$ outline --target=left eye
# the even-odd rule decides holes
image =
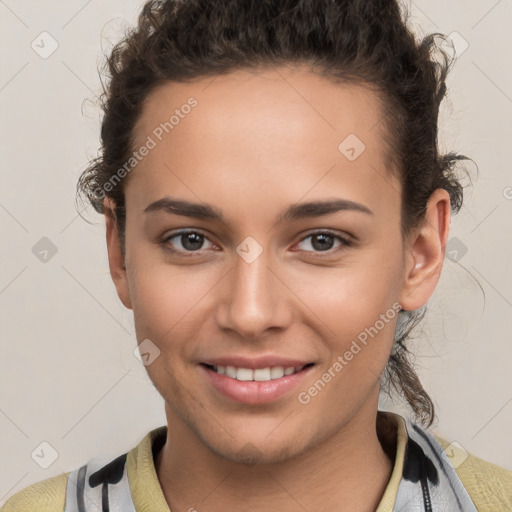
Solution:
[[[179,252],[183,251],[186,252],[191,252],[199,250],[204,248],[203,246],[204,242],[208,240],[203,234],[193,231],[183,232],[177,233],[166,238],[164,241],[166,243],[177,246],[177,249],[170,249]],[[178,241],[172,243],[170,242],[175,239]]]
[[[340,247],[341,246],[346,246],[350,245],[348,241],[337,235],[332,234],[328,232],[318,232],[309,235],[301,240],[298,244],[304,243],[307,248],[300,249],[310,253],[312,248],[314,252],[326,252]],[[335,245],[337,240],[338,244]]]

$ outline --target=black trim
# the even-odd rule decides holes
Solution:
[[[429,446],[431,450],[436,458],[439,467],[443,473],[445,475],[450,487],[457,502],[460,511],[463,511],[462,505],[459,498],[458,494],[455,489],[451,480],[448,475],[443,462],[439,456],[435,448],[428,437],[417,425],[413,424],[413,428],[417,434],[421,436]],[[459,478],[455,470],[456,477]]]
[[[89,485],[93,488],[98,486],[103,483],[110,484],[116,484],[121,481],[126,463],[127,454],[125,453],[104,466],[98,470],[89,477]]]
[[[427,477],[424,475],[422,475],[421,482],[422,493],[425,512],[433,512],[431,496],[430,495],[428,481]]]
[[[102,490],[102,512],[110,512],[109,504],[108,485],[107,483],[103,483]]]

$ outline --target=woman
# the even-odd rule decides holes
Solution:
[[[434,419],[434,407],[407,358],[406,335],[434,291],[440,276],[451,216],[462,205],[462,189],[453,172],[460,155],[440,155],[437,146],[437,118],[450,62],[442,51],[440,64],[434,60],[435,35],[416,43],[395,0],[241,1],[148,1],[135,28],[109,55],[110,80],[105,91],[101,154],[80,178],[79,189],[105,217],[110,270],[120,301],[133,312],[141,358],[154,385],[164,399],[167,425],[149,433],[136,448],[112,461],[93,460],[78,469],[27,488],[10,499],[2,510],[77,511],[99,510],[390,511],[512,511],[512,473],[469,454],[428,430]],[[408,400],[415,421],[378,409],[379,392],[392,385]]]

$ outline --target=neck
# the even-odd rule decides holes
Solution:
[[[358,414],[345,426],[326,440],[312,449],[290,460],[274,464],[244,465],[221,457],[205,446],[185,424],[167,410],[171,434],[155,460],[156,471],[166,500],[171,510],[208,510],[212,512],[240,509],[242,504],[245,511],[252,512],[264,510],[284,512],[302,510],[343,510],[375,511],[381,499],[392,472],[393,461],[385,452],[378,438],[376,425],[377,419],[375,406],[372,416]]]

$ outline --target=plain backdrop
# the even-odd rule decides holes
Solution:
[[[88,225],[75,210],[75,186],[79,174],[98,149],[100,114],[96,96],[101,91],[97,68],[123,28],[133,23],[143,2],[136,0],[46,0],[0,0],[1,66],[0,70],[1,148],[0,225],[2,229],[0,283],[1,362],[0,373],[0,503],[26,485],[78,467],[95,455],[116,456],[134,447],[149,430],[165,423],[162,401],[133,352],[136,343],[131,312],[121,305],[109,276],[103,219],[89,208],[82,214],[93,223]],[[443,105],[439,128],[442,148],[470,156],[479,165],[467,164],[475,183],[467,190],[463,210],[452,221],[451,235],[441,281],[429,304],[429,312],[413,345],[419,376],[435,402],[438,419],[432,429],[476,455],[512,470],[512,264],[512,136],[511,0],[417,0],[410,5],[414,30],[419,34],[438,31],[451,36],[459,56],[449,78],[449,98]],[[381,407],[407,414],[402,405],[391,403],[383,397]],[[57,456],[47,469],[40,467]],[[46,460],[38,460],[37,454],[45,453]]]

